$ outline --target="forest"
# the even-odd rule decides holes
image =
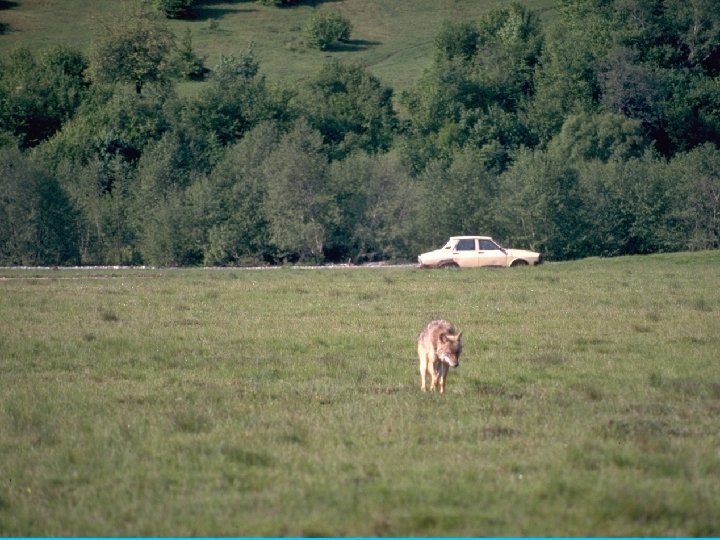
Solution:
[[[547,23],[532,8],[504,1],[475,20],[447,20],[438,27],[428,68],[410,89],[395,92],[362,65],[332,59],[333,41],[318,41],[330,57],[320,71],[299,82],[268,79],[252,42],[241,54],[224,56],[212,66],[194,52],[191,34],[174,35],[166,19],[183,11],[155,9],[157,2],[130,2],[122,17],[110,18],[87,51],[57,44],[40,51],[19,47],[0,55],[0,265],[93,265],[218,266],[411,260],[455,234],[489,234],[505,245],[541,251],[547,260],[720,248],[720,6],[717,0],[557,0],[554,17]],[[182,80],[203,80],[194,96],[177,91]],[[351,20],[344,22],[342,41],[352,29]],[[332,14],[333,2],[317,9]]]

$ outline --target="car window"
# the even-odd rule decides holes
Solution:
[[[492,240],[482,239],[480,241],[480,249],[483,251],[495,250],[499,250],[500,249]]]
[[[456,245],[456,250],[461,251],[474,251],[476,248],[475,239],[459,239]]]

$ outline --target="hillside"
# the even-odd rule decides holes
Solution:
[[[719,248],[720,100],[716,89],[720,69],[720,18],[714,0],[645,2],[568,0],[555,10],[551,2],[391,2],[348,0],[280,10],[253,2],[202,2],[192,20],[165,22],[140,5],[104,2],[0,1],[2,26],[0,66],[0,191],[6,204],[0,208],[0,263],[38,265],[150,264],[159,266],[226,265],[414,260],[418,253],[457,234],[489,234],[504,244],[532,249],[553,260]],[[355,30],[334,39],[326,50],[309,49],[304,42],[308,23],[318,20],[316,9],[340,11],[332,15]],[[196,77],[212,68],[204,82],[177,82],[177,76]]]
[[[409,88],[430,62],[432,52],[432,42],[440,24],[447,19],[473,19],[499,4],[498,0],[417,0],[410,2],[387,0],[347,0],[328,3],[351,19],[353,26],[352,41],[339,50],[327,51],[310,50],[304,46],[302,32],[305,20],[315,8],[308,6],[286,9],[267,7],[250,0],[224,2],[203,2],[191,21],[171,21],[171,26],[178,36],[190,27],[194,46],[200,56],[205,56],[208,67],[215,65],[220,55],[238,54],[251,42],[255,43],[262,70],[271,79],[285,78],[299,80],[315,74],[327,59],[337,58],[358,63],[367,67],[386,84],[398,90]],[[17,0],[0,2],[0,20],[8,26],[5,34],[0,36],[0,51],[20,46],[41,49],[54,44],[66,44],[86,49],[92,41],[99,27],[98,21],[119,10],[121,3],[113,0]],[[522,0],[521,4],[548,14],[552,13],[553,0]]]

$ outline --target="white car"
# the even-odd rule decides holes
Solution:
[[[542,263],[542,257],[540,253],[526,250],[504,248],[490,237],[486,236],[452,236],[444,247],[419,255],[418,260],[419,265],[424,268],[475,267],[493,266],[498,267],[510,267],[536,265]]]

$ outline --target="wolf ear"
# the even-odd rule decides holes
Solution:
[[[460,331],[456,336],[456,340],[460,341],[459,340],[461,339],[463,332],[464,331]]]

